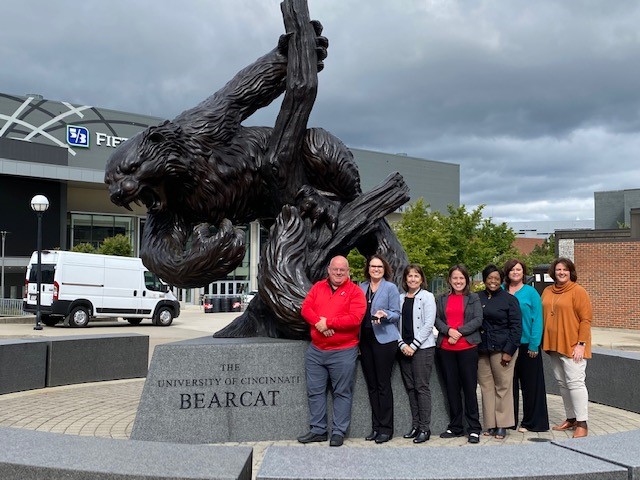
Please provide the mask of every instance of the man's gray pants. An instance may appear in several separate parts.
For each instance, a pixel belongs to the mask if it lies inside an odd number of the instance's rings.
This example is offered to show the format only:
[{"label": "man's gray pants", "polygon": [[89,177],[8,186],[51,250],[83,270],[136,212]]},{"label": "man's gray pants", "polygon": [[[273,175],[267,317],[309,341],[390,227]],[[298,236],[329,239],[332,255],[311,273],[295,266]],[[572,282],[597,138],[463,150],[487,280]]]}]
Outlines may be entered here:
[{"label": "man's gray pants", "polygon": [[305,355],[305,365],[308,399],[310,415],[310,428],[313,433],[322,434],[327,433],[327,388],[329,379],[333,390],[333,413],[332,418],[333,424],[331,434],[337,434],[345,436],[350,423],[353,393],[353,387],[355,376],[358,346],[340,350],[321,350],[311,344],[308,348]]}]

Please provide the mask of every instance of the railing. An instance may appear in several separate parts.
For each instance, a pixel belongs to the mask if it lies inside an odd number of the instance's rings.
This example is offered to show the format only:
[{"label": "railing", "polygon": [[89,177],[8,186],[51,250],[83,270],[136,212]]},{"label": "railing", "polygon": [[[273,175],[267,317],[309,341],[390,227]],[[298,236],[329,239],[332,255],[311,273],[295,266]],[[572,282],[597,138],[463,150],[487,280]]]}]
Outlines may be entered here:
[{"label": "railing", "polygon": [[23,315],[23,299],[4,299],[0,298],[0,316],[19,316]]}]

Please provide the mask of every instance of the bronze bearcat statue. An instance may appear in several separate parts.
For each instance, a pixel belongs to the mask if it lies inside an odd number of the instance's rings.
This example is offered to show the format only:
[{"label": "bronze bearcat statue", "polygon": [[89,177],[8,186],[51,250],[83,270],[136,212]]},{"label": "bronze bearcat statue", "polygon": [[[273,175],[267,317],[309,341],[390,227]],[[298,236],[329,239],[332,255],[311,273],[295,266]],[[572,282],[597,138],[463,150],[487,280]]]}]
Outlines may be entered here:
[{"label": "bronze bearcat statue", "polygon": [[[356,247],[366,256],[378,251],[386,254],[397,273],[406,263],[406,256],[383,217],[407,201],[409,191],[398,173],[370,194],[362,195],[358,171],[351,153],[339,139],[322,129],[306,129],[306,121],[315,97],[314,87],[300,95],[305,115],[286,106],[286,96],[275,128],[245,127],[241,123],[258,109],[266,106],[286,91],[294,98],[299,85],[291,86],[292,56],[298,64],[307,54],[314,71],[322,69],[328,43],[318,22],[306,22],[306,31],[294,31],[281,36],[276,48],[236,74],[225,86],[197,106],[160,125],[148,128],[119,146],[108,161],[105,177],[112,203],[129,208],[131,202],[142,202],[148,210],[140,254],[145,266],[169,283],[181,287],[199,287],[223,277],[239,265],[245,254],[244,232],[232,226],[258,220],[271,230],[268,244],[260,258],[259,293],[243,314],[217,336],[265,336],[307,339],[308,329],[299,315],[300,305],[311,283],[323,277],[330,258]],[[310,37],[311,47],[301,53],[300,40]],[[302,125],[291,127],[292,119]]]}]

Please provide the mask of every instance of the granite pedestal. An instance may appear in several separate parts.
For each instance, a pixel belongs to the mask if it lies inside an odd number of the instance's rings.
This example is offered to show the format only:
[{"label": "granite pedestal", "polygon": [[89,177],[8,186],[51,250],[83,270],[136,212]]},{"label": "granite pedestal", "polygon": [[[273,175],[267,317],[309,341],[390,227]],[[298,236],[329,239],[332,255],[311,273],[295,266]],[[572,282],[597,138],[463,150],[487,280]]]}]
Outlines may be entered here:
[{"label": "granite pedestal", "polygon": [[7,339],[0,341],[0,394],[27,390],[44,388],[46,380],[47,360],[47,354],[48,342],[39,340]]},{"label": "granite pedestal", "polygon": [[[309,430],[309,421],[304,364],[304,356],[308,342],[262,338],[228,339],[204,337],[186,341],[160,345],[155,348],[132,432],[133,439],[188,443],[203,443],[294,439]],[[365,384],[361,369],[358,364],[349,437],[365,437],[371,430],[370,408]],[[395,435],[401,435],[411,427],[408,399],[396,364],[393,377]],[[439,379],[434,369],[431,380],[432,400],[432,431],[437,434],[446,429],[448,418]]]},{"label": "granite pedestal", "polygon": [[48,387],[88,382],[145,377],[148,367],[149,345],[149,339],[148,335],[132,334],[110,334],[108,335],[91,335],[56,337],[49,337],[47,384]]}]

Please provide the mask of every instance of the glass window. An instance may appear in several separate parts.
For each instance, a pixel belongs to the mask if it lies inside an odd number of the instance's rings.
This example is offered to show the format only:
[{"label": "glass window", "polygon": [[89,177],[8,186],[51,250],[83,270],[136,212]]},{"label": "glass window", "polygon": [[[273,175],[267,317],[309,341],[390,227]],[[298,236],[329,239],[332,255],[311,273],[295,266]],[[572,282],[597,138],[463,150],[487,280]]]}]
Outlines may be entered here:
[{"label": "glass window", "polygon": [[[134,230],[135,218],[128,216],[103,215],[72,213],[70,224],[70,243],[72,247],[81,243],[87,243],[98,249],[104,240],[106,238],[121,234],[133,239],[134,237]],[[132,246],[134,245],[132,239]]]},{"label": "glass window", "polygon": [[[41,284],[54,284],[55,265],[53,264],[41,264]],[[30,272],[29,279],[29,283],[37,283],[37,264],[33,264]]]}]

